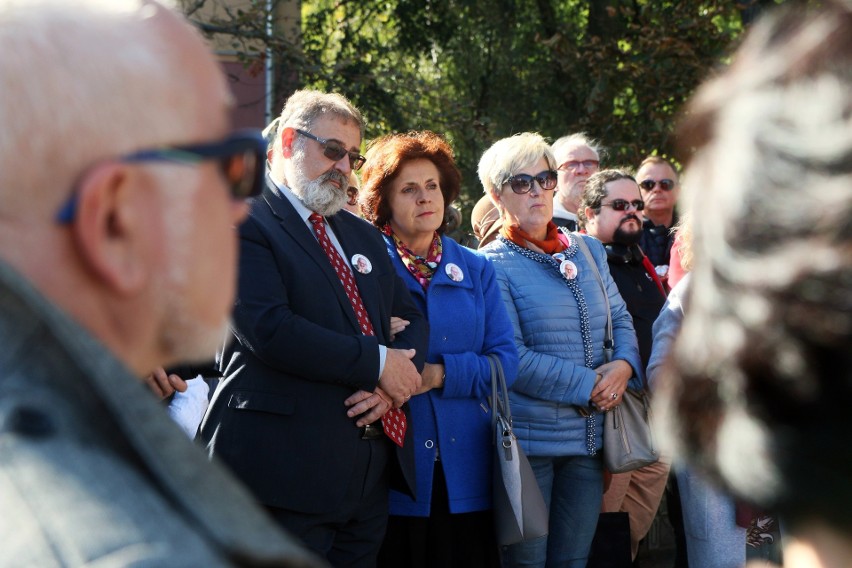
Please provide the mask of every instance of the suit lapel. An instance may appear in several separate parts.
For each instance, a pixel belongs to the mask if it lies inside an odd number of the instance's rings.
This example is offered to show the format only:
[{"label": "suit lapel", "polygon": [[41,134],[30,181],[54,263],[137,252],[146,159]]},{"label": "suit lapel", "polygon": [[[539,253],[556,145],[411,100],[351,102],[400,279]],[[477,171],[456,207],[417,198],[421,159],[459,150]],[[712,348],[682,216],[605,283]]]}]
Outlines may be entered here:
[{"label": "suit lapel", "polygon": [[[323,276],[330,284],[341,308],[347,316],[355,331],[360,331],[360,327],[351,304],[339,279],[323,249],[307,225],[287,198],[281,194],[279,190],[267,180],[267,188],[263,194],[263,199],[268,205],[274,216],[279,219],[279,225],[282,229],[304,252],[305,261],[302,265],[302,270],[309,271],[311,265],[321,272]],[[335,228],[335,234],[342,245],[345,242]]]}]

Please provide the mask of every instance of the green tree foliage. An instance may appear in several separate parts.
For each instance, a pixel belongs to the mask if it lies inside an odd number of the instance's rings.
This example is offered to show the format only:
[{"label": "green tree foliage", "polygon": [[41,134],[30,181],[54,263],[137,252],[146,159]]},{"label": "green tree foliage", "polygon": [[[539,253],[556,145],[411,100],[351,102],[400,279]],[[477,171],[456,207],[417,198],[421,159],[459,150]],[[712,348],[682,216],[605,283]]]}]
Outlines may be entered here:
[{"label": "green tree foliage", "polygon": [[[274,59],[298,78],[297,85],[344,93],[363,111],[368,121],[367,140],[395,130],[428,129],[444,134],[454,147],[463,173],[462,207],[468,212],[482,192],[475,169],[482,152],[497,139],[522,131],[538,131],[552,140],[579,129],[602,141],[609,150],[606,165],[636,165],[644,155],[655,152],[669,156],[673,149],[672,131],[679,110],[700,81],[720,65],[756,9],[781,0],[697,1],[660,0],[405,0],[309,0],[302,3],[301,44],[269,37]],[[267,2],[256,2],[240,13],[241,33],[265,21]],[[228,22],[219,22],[207,30],[227,34]],[[290,82],[276,94],[282,102],[293,87]]]}]

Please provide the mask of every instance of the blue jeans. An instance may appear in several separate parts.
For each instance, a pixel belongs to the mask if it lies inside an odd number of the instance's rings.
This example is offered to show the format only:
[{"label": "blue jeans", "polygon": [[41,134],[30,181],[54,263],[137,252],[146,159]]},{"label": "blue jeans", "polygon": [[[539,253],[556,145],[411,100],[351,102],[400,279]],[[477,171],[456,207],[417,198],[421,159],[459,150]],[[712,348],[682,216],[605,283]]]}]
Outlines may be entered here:
[{"label": "blue jeans", "polygon": [[504,547],[502,552],[504,568],[519,567],[559,568],[566,567],[585,568],[601,508],[603,486],[602,481],[602,464],[600,456],[575,456],[553,457],[530,456],[529,460],[549,510],[549,536]]},{"label": "blue jeans", "polygon": [[734,500],[728,495],[711,484],[689,467],[681,466],[676,472],[681,501],[688,556],[690,568],[738,568],[746,563],[746,529],[736,525]]}]

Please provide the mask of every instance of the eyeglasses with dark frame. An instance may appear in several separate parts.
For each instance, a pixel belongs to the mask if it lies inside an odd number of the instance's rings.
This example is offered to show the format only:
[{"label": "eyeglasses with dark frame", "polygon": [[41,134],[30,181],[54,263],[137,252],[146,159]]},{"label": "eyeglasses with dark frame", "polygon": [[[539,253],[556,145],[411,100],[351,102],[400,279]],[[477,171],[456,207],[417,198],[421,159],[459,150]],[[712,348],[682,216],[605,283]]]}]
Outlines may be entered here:
[{"label": "eyeglasses with dark frame", "polygon": [[366,158],[357,152],[347,150],[342,142],[334,139],[326,139],[318,137],[306,131],[299,129],[295,131],[302,135],[318,142],[323,149],[323,155],[328,158],[336,162],[348,154],[351,169],[357,171],[364,165]]},{"label": "eyeglasses with dark frame", "polygon": [[642,200],[638,200],[629,201],[622,199],[615,199],[609,203],[601,203],[599,207],[611,207],[615,211],[629,211],[631,206],[637,211],[643,211],[646,203]]},{"label": "eyeglasses with dark frame", "polygon": [[640,182],[639,186],[646,191],[651,191],[658,185],[664,191],[670,191],[674,188],[675,184],[674,180],[667,178],[659,180],[647,179]]},{"label": "eyeglasses with dark frame", "polygon": [[558,167],[558,169],[563,171],[567,169],[577,170],[581,164],[585,169],[597,169],[599,166],[599,160],[568,160]]},{"label": "eyeglasses with dark frame", "polygon": [[[126,163],[140,163],[156,161],[172,162],[178,164],[194,165],[207,160],[217,160],[219,168],[227,182],[232,199],[239,200],[260,195],[263,191],[265,170],[267,143],[258,129],[236,131],[221,141],[199,144],[169,146],[138,151],[111,160]],[[78,195],[76,185],[70,196],[59,210],[55,218],[57,222],[64,224],[73,222],[76,215]]]},{"label": "eyeglasses with dark frame", "polygon": [[513,192],[520,195],[528,193],[532,190],[533,181],[537,182],[542,190],[554,190],[557,184],[557,172],[554,170],[545,170],[533,176],[528,174],[516,174],[509,177],[500,184],[500,187],[509,184]]}]

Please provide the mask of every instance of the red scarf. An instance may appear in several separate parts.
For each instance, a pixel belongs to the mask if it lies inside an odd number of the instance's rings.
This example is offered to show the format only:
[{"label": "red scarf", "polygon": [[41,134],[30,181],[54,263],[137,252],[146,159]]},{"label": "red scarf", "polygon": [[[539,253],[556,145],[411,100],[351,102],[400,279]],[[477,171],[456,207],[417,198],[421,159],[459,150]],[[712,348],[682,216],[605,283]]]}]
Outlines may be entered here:
[{"label": "red scarf", "polygon": [[545,240],[540,240],[534,239],[524,231],[517,225],[503,225],[500,230],[501,235],[508,240],[524,248],[529,248],[530,243],[534,245],[547,254],[553,254],[565,250],[566,246],[559,238],[559,232],[557,227],[551,220],[547,226]]}]

